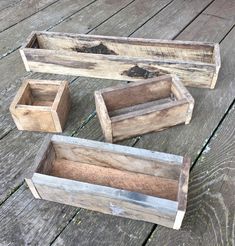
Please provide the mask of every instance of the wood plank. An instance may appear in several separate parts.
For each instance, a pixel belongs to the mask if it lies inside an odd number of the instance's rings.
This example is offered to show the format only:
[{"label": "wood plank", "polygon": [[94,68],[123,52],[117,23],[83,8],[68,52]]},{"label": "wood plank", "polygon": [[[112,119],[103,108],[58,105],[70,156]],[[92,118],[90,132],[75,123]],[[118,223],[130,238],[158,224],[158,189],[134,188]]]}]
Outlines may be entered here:
[{"label": "wood plank", "polygon": [[[55,203],[48,202],[36,199],[32,195],[29,189],[24,185],[18,189],[16,193],[5,202],[1,207],[0,220],[1,220],[0,231],[0,244],[3,245],[21,245],[34,244],[38,241],[38,245],[49,245],[59,230],[58,228],[62,228],[66,226],[70,218],[73,217],[76,212],[76,210],[72,207]],[[30,224],[28,223],[30,220]],[[58,226],[51,226],[56,225]]]},{"label": "wood plank", "polygon": [[[62,1],[58,1],[39,12],[20,22],[8,29],[0,33],[1,46],[0,51],[0,57],[3,57],[10,52],[14,51],[21,45],[23,40],[28,36],[31,31],[36,30],[42,30],[47,29],[56,25],[69,16],[75,13],[87,5],[92,2],[92,0],[88,1],[82,0],[77,1],[73,0],[69,0],[66,2]],[[21,30],[20,32],[17,30]]]},{"label": "wood plank", "polygon": [[[223,39],[228,30],[232,28],[235,23],[235,19],[234,15],[235,9],[235,2],[232,0],[215,0],[211,5],[190,24],[190,27],[185,30],[177,37],[180,41],[181,39],[190,40],[197,40],[201,41],[206,40],[218,40],[217,42]],[[195,30],[192,33],[191,29]],[[203,25],[203,29],[201,28]],[[200,34],[203,33],[203,35]]]},{"label": "wood plank", "polygon": [[160,37],[163,39],[172,39],[205,8],[209,4],[214,1],[209,0],[205,1],[200,0],[191,2],[185,1],[177,0],[170,3],[166,8],[140,28],[132,35],[135,37],[148,37],[155,38]]},{"label": "wood plank", "polygon": [[141,245],[151,229],[151,223],[144,223],[141,221],[135,221],[128,219],[110,215],[105,215],[102,213],[81,209],[78,213],[72,220],[69,225],[64,230],[62,234],[54,241],[52,245],[57,245],[61,246],[66,245],[98,245],[100,244],[108,246],[111,245],[121,245],[119,244],[134,246]]},{"label": "wood plank", "polygon": [[0,10],[6,9],[11,7],[15,5],[16,4],[17,4],[22,0],[3,0],[1,1],[0,2]]},{"label": "wood plank", "polygon": [[35,3],[27,0],[21,0],[21,1],[2,10],[0,10],[0,32],[1,32],[9,28],[19,22],[42,10],[46,8],[58,0],[40,0]]},{"label": "wood plank", "polygon": [[109,167],[104,167],[97,165],[94,161],[93,165],[82,162],[77,162],[59,159],[54,161],[52,165],[52,169],[49,174],[56,177],[64,178],[81,182],[110,187],[118,189],[141,193],[146,195],[158,197],[176,201],[177,197],[178,185],[178,181],[159,177],[153,175],[149,175],[117,169]]},{"label": "wood plank", "polygon": [[188,206],[185,219],[181,230],[177,232],[158,226],[147,243],[148,246],[165,244],[173,246],[176,241],[180,245],[186,243],[189,245],[233,245],[234,241],[235,212],[234,208],[235,202],[235,172],[234,168],[235,156],[235,130],[234,126],[235,116],[235,107],[233,106],[223,123],[219,127],[214,136],[210,141],[195,165],[190,175]]},{"label": "wood plank", "polygon": [[137,220],[158,221],[162,224],[168,227],[172,227],[174,223],[178,202],[165,199],[160,199],[156,197],[151,197],[138,193],[133,193],[125,190],[121,190],[103,186],[99,186],[92,184],[75,181],[67,179],[61,179],[46,175],[38,174],[34,174],[32,180],[42,199],[48,200],[84,208],[118,216],[133,218]]},{"label": "wood plank", "polygon": [[[83,33],[84,30],[90,31],[88,30],[94,28],[101,23],[121,9],[125,7],[132,0],[125,0],[115,1],[110,4],[110,2],[89,0],[90,1],[80,0],[79,1],[73,0],[65,1],[59,1],[54,4],[21,22],[12,27],[4,32],[0,33],[0,57],[2,57],[9,53],[16,50],[21,46],[23,42],[32,31],[49,30],[54,30],[67,31],[66,24],[72,26],[69,28],[73,28],[74,32]],[[16,31],[21,29],[21,34]],[[68,15],[70,17],[68,20]]]},{"label": "wood plank", "polygon": [[151,175],[178,180],[180,173],[179,167],[183,161],[183,157],[170,154],[157,152],[153,152],[148,150],[142,149],[143,150],[123,146],[110,144],[99,142],[99,146],[97,146],[97,141],[89,141],[85,139],[75,138],[61,137],[57,135],[52,137],[53,146],[56,152],[56,156],[61,159],[67,160],[83,162],[92,165],[96,163],[97,166],[104,167],[110,167],[118,169],[123,170]]}]

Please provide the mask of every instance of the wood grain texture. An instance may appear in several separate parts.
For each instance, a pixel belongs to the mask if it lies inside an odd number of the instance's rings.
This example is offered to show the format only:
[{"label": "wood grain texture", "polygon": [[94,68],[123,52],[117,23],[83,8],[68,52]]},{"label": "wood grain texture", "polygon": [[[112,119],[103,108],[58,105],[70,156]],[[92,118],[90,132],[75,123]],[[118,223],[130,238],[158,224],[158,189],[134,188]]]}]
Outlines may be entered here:
[{"label": "wood grain texture", "polygon": [[[4,185],[2,187],[1,198],[5,198],[11,187],[15,187],[22,182],[23,178],[34,168],[31,163],[31,159],[37,150],[36,146],[40,145],[43,135],[41,134],[23,133],[13,130],[1,143],[1,154],[4,158],[2,163],[4,163],[2,171],[4,174],[6,170]],[[29,237],[35,241],[32,242],[42,242],[43,245],[49,243],[61,230],[60,226],[62,227],[66,224],[61,224],[50,220],[50,216],[63,216],[64,206],[54,207],[57,212],[57,215],[52,215],[50,210],[45,205],[41,207],[35,206],[33,208],[28,204],[32,201],[27,199],[25,206],[32,209],[31,213],[24,213],[24,216],[18,218],[17,223],[21,225],[21,231],[23,227],[25,235],[19,231],[19,237],[12,239],[11,233],[4,231],[9,236],[4,238],[7,242],[19,242],[19,238],[22,234],[23,238],[22,241],[28,239]],[[77,105],[83,104],[84,107],[73,107],[71,114],[71,120],[67,129],[66,134],[71,134],[73,129],[76,129],[78,125],[81,125],[92,105],[91,103],[93,91],[96,89],[100,89],[100,83],[95,83],[89,84],[87,79],[81,78],[78,81],[83,83],[73,83],[74,99]],[[109,223],[109,230],[114,230],[118,238],[124,238],[131,244],[135,245],[140,243],[140,239],[143,240],[151,228],[151,224],[147,223],[141,223],[133,221],[126,222],[126,220],[119,219],[111,220],[116,222],[114,223]],[[22,64],[22,61],[14,53],[6,58],[5,62],[0,64],[3,72],[3,76],[1,82],[2,85],[7,85],[8,90],[3,90],[4,95],[8,94],[8,104],[12,100],[12,96],[19,85],[19,81],[14,81],[15,78],[25,75]],[[80,23],[78,20],[78,16],[82,16],[82,10],[74,21],[77,25],[70,25],[74,27],[74,33],[78,27],[86,26],[86,22]],[[46,233],[44,238],[45,231],[41,229],[45,223],[49,226],[53,227],[52,233],[48,238]],[[4,128],[9,125],[12,130],[13,124],[8,115],[4,116]],[[16,196],[11,201],[8,207],[10,210],[13,201],[19,204],[19,201],[25,199],[24,194],[20,197]],[[52,75],[35,74],[31,77],[43,79],[52,78]],[[96,16],[94,12],[87,17],[96,24],[96,18],[91,17]],[[126,225],[128,225],[130,230],[132,230],[132,235],[127,235],[125,231]],[[11,65],[11,76],[6,75],[8,65]],[[53,75],[53,78],[58,79],[65,79],[65,76],[57,76]],[[110,81],[105,83],[109,85],[117,83],[116,81]],[[28,225],[32,223],[34,227],[27,227],[24,225]],[[103,12],[104,18],[107,18],[106,12]],[[71,218],[73,215],[67,213],[67,216]],[[41,210],[46,214],[38,214]],[[105,230],[101,236],[107,235]],[[136,23],[143,21],[136,19]],[[25,143],[22,150],[22,142]],[[75,208],[72,213],[76,213]],[[104,226],[108,224],[104,221]],[[30,215],[32,214],[36,215],[33,217]],[[13,166],[9,165],[14,162]],[[11,223],[9,220],[6,224]],[[4,213],[6,215],[9,210]],[[74,78],[70,77],[71,81]],[[10,39],[8,43],[12,42]],[[17,36],[15,41],[17,41]],[[9,77],[11,81],[10,84]]]},{"label": "wood grain texture", "polygon": [[73,180],[77,180],[81,182],[94,184],[119,189],[135,192],[167,199],[172,200],[177,200],[178,182],[179,181],[156,177],[155,176],[132,172],[115,169],[116,168],[102,167],[98,166],[93,163],[93,165],[81,162],[74,162],[66,160],[61,159],[53,162],[52,169],[49,173],[52,176]]},{"label": "wood grain texture", "polygon": [[70,245],[79,245],[84,246],[89,245],[130,245],[132,246],[141,245],[151,229],[151,223],[144,223],[141,221],[136,221],[125,218],[114,216],[83,209],[81,209],[66,228],[64,230],[62,234],[54,241],[52,245],[57,245],[64,246],[65,244]]},{"label": "wood grain texture", "polygon": [[150,150],[132,148],[119,145],[116,145],[76,138],[54,135],[52,138],[53,148],[55,149],[57,158],[78,162],[82,160],[82,162],[87,163],[93,165],[94,163],[98,166],[103,167],[111,167],[116,169],[129,171],[138,173],[142,173],[171,179],[178,180],[180,175],[179,168],[183,161],[183,157],[170,154],[150,151]]},{"label": "wood grain texture", "polygon": [[[9,53],[19,48],[22,44],[22,43],[31,31],[38,30],[43,30],[51,28],[59,23],[67,17],[78,11],[93,1],[78,0],[80,1],[70,0],[66,1],[68,2],[61,1],[57,1],[53,4],[49,6],[45,9],[27,18],[8,29],[0,33],[1,46],[0,51],[0,57],[3,57]],[[21,30],[20,34],[18,30]]]},{"label": "wood grain texture", "polygon": [[[194,40],[204,41],[207,40],[217,40],[218,43],[226,35],[227,31],[231,29],[234,24],[234,20],[235,4],[233,0],[216,0],[207,8],[190,24],[190,28],[186,28],[183,33],[178,36],[179,39]],[[202,27],[203,25],[203,31]]]},{"label": "wood grain texture", "polygon": [[[153,152],[145,150],[138,150],[134,148],[115,145],[82,139],[54,135],[51,139],[51,144],[47,137],[45,144],[48,149],[43,146],[35,162],[39,162],[39,168],[37,168],[31,179],[32,183],[28,182],[33,194],[43,199],[53,201],[115,215],[152,222],[156,222],[162,225],[179,229],[183,216],[176,226],[177,215],[178,211],[185,212],[186,206],[185,206],[187,195],[187,183],[189,171],[189,161],[186,169],[184,166],[184,159],[181,157],[163,153]],[[161,159],[166,159],[163,165],[168,166],[178,160],[177,168],[179,173],[178,178],[163,177],[162,175],[146,174],[146,168],[143,162],[139,170],[132,170],[132,166],[130,158],[138,158],[138,155],[141,160],[150,161]],[[121,159],[125,160],[119,168],[113,161],[112,155],[116,155],[116,160]],[[77,153],[85,151],[85,154],[73,156],[74,149],[77,149]],[[97,153],[92,161],[92,151]],[[116,204],[116,209],[112,209],[112,204]]]},{"label": "wood grain texture", "polygon": [[[142,39],[116,37],[96,36],[77,34],[46,32],[36,32],[31,36],[32,38],[22,46],[21,51],[23,58],[27,60],[27,68],[31,71],[53,73],[63,73],[69,75],[94,77],[110,79],[127,80],[134,81],[145,78],[149,78],[158,76],[162,74],[170,73],[178,75],[184,84],[189,86],[210,88],[214,74],[218,74],[220,67],[219,56],[213,56],[214,50],[214,43],[205,43]],[[215,83],[215,77],[212,82]],[[115,67],[115,69],[110,68]]]},{"label": "wood grain texture", "polygon": [[[197,112],[203,109],[204,114],[200,116],[196,125],[202,130],[203,129],[203,134],[199,131],[200,137],[194,135],[193,144],[182,147],[178,144],[173,146],[173,142],[184,139],[187,143],[191,143],[192,139],[189,135],[186,139],[182,136],[175,135],[171,138],[168,134],[163,138],[158,139],[159,133],[156,137],[158,140],[157,148],[172,150],[179,153],[182,151],[185,153],[189,153],[195,157],[199,148],[195,149],[200,138],[202,141],[200,145],[201,147],[203,141],[209,136],[213,128],[219,120],[222,115],[233,99],[234,93],[228,92],[228,88],[233,88],[233,72],[234,62],[233,55],[229,53],[233,43],[228,40],[233,40],[232,36],[229,36],[226,43],[223,45],[222,50],[223,69],[227,68],[220,77],[219,80],[219,89],[214,91],[210,97],[208,92],[203,92],[200,90],[193,90],[194,92],[193,96],[197,96],[199,105],[198,106]],[[162,20],[157,27],[161,26],[161,29],[154,38],[164,37],[162,38],[173,38],[178,32],[176,28],[163,28],[166,22],[164,20],[172,21],[173,12],[176,12],[175,20],[176,18],[177,28],[189,20],[193,16],[195,17],[194,9],[198,10],[198,7],[189,9],[180,6],[188,3],[184,2],[176,1],[170,9],[172,12],[168,14],[165,10],[165,16],[162,16]],[[95,215],[83,210],[81,216],[77,215],[74,220],[56,240],[55,244],[61,245],[61,243],[68,243],[71,239],[75,242],[83,239],[87,242],[91,241],[82,233],[86,232],[81,228],[85,224],[88,231],[93,234],[93,229],[98,227],[94,224],[92,228],[90,227],[91,217]],[[220,41],[217,38],[219,32],[223,37],[230,28],[231,27],[226,28],[218,26],[214,29],[204,29],[204,23],[200,22],[199,25],[196,39]],[[98,121],[95,117],[83,130],[79,132],[78,136],[87,136],[94,139],[101,138],[102,133],[98,128]],[[146,27],[145,32],[140,32],[139,36],[144,36],[149,37],[154,36],[157,30],[153,28],[149,29],[149,31]],[[226,98],[229,100],[220,100],[219,106],[215,107],[211,106],[216,102],[213,100],[215,91],[217,91],[216,95],[220,98]],[[94,239],[97,244],[104,242],[106,237],[109,237],[108,232],[105,238],[99,233]],[[195,29],[188,26],[182,34],[187,31],[193,36]],[[201,103],[201,98],[207,98],[210,103]],[[105,217],[99,217],[99,222],[103,225]],[[76,219],[81,221],[81,227],[75,224]],[[85,223],[82,218],[90,217],[89,222]],[[203,117],[206,112],[208,117],[213,112],[213,117],[210,116],[210,119]],[[165,240],[166,242],[170,231],[169,229],[165,235]],[[171,134],[178,131],[179,127],[171,130]],[[202,6],[206,2],[197,2],[198,6]],[[119,239],[117,239],[116,245],[120,245]],[[206,121],[203,125],[205,125],[202,128],[202,122]],[[111,19],[109,24],[112,25]],[[185,18],[181,18],[183,14]],[[109,26],[107,22],[105,26]],[[114,32],[118,32],[116,28]],[[187,39],[186,35],[183,39]],[[191,133],[195,133],[195,131],[191,131]],[[154,148],[153,144],[150,148]],[[109,228],[107,228],[107,229],[109,233]],[[170,16],[171,18],[166,18]]]},{"label": "wood grain texture", "polygon": [[235,117],[235,107],[233,107],[207,146],[190,174],[188,207],[185,219],[181,230],[176,233],[158,226],[146,245],[160,245],[164,244],[175,245],[176,240],[179,245],[233,245],[234,241],[235,211],[234,213],[235,199],[235,191],[234,193],[235,183],[234,177],[235,145],[235,130],[233,124]]},{"label": "wood grain texture", "polygon": [[0,9],[0,32],[14,25],[32,15],[44,9],[55,2],[57,1],[55,0],[49,0],[31,1],[23,0],[1,11]]},{"label": "wood grain texture", "polygon": [[63,203],[74,206],[86,208],[90,210],[93,210],[107,214],[111,214],[117,216],[132,218],[137,220],[152,221],[158,221],[159,223],[168,227],[172,227],[174,223],[174,216],[175,218],[178,202],[149,196],[138,193],[129,192],[125,190],[121,190],[103,186],[99,186],[87,183],[84,183],[67,179],[61,179],[51,176],[38,174],[34,174],[32,180],[42,199]]},{"label": "wood grain texture", "polygon": [[[170,130],[170,135],[159,133],[153,137],[157,139],[154,144],[149,145],[149,148],[153,148],[158,149],[181,153],[183,152],[191,155],[195,158],[200,148],[199,146],[203,146],[203,141],[210,135],[212,130],[223,115],[226,109],[230,104],[234,97],[233,79],[234,55],[230,52],[231,50],[234,37],[234,31],[222,42],[221,50],[223,63],[222,68],[222,73],[219,77],[219,82],[215,91],[213,92],[203,92],[200,90],[190,90],[197,101],[196,105],[196,114],[198,118],[197,123],[189,130],[189,134],[178,134],[180,127]],[[180,34],[181,39],[186,39],[191,36],[195,35],[195,39],[204,41],[213,40],[217,42],[227,33],[230,27],[219,25],[212,29],[208,28],[208,24],[200,21],[200,15],[199,18],[197,30],[193,27],[194,22]],[[97,138],[102,139],[101,135],[102,135],[101,131],[97,130],[98,122],[95,117],[79,134],[79,136],[89,136],[89,138]],[[155,36],[155,32],[152,32],[153,29],[146,29],[146,37],[150,37],[152,36],[156,38],[163,36],[170,38],[174,37],[174,30],[167,28]],[[71,235],[68,227],[65,233],[60,236],[57,241],[60,242],[62,240],[67,242],[67,236],[69,235],[76,240],[80,236]],[[165,237],[164,242],[166,242],[170,236],[170,230],[166,230],[164,234]],[[183,138],[185,140],[185,145],[174,144],[174,141],[181,141]],[[179,18],[180,11],[176,10],[178,15],[180,26],[182,22],[182,18]],[[195,136],[195,129],[199,129],[200,127],[199,136]],[[207,17],[213,22],[214,17],[212,16]],[[79,228],[73,225],[72,224],[70,228]],[[190,134],[194,134],[194,138],[192,139]],[[189,245],[193,245],[193,241],[190,241]],[[207,114],[207,119],[202,115]],[[222,13],[224,8],[220,7]],[[170,9],[177,9],[175,6]],[[193,239],[193,232],[190,237]],[[140,33],[141,37],[145,35]],[[223,100],[222,98],[227,98],[227,100]],[[219,102],[217,98],[221,98]],[[160,229],[164,231],[164,227]],[[194,9],[192,8],[188,13]],[[218,3],[220,1],[214,1]],[[199,114],[200,110],[202,114]],[[186,144],[192,142],[192,144]],[[177,236],[178,232],[175,233]],[[144,141],[149,141],[149,139]]]},{"label": "wood grain texture", "polygon": [[[95,92],[96,108],[97,114],[99,118],[104,135],[107,142],[112,142],[128,138],[153,131],[158,131],[184,122],[188,124],[191,118],[194,105],[194,100],[188,91],[176,76],[163,75],[157,78],[147,79],[140,82],[136,82],[131,84],[121,85],[114,87],[108,88]],[[102,111],[106,111],[105,115]],[[163,101],[164,98],[167,102]]]},{"label": "wood grain texture", "polygon": [[27,80],[23,81],[22,85],[17,93],[10,106],[10,111],[15,122],[19,130],[39,131],[50,132],[62,132],[62,131],[67,119],[70,107],[70,96],[67,81],[36,80]]},{"label": "wood grain texture", "polygon": [[[78,242],[85,245],[89,243],[108,245],[113,244],[120,245],[120,243],[131,245],[138,245],[142,243],[152,227],[152,224],[133,221],[111,216],[104,216],[98,213],[81,210],[71,223],[56,240],[62,244],[71,245]],[[6,142],[2,143],[1,152],[4,157],[4,163],[9,163],[3,167],[6,172],[4,176],[9,178],[8,184],[3,190],[4,193],[6,187],[14,187],[22,181],[22,177],[28,173],[31,168],[30,156],[34,155],[36,150],[34,147],[39,143],[41,134],[31,134],[14,131],[14,134],[9,133],[8,137],[4,138]],[[73,87],[76,92],[74,99],[78,105],[83,104],[83,108],[78,109],[73,107],[71,119],[77,119],[77,122],[72,120],[70,122],[66,134],[72,132],[72,128],[77,130],[77,126],[91,113],[94,108],[92,101],[92,91],[107,86],[107,81],[102,82],[101,80],[91,79],[90,84],[87,79],[81,78],[76,81],[77,85]],[[120,18],[119,21],[112,22],[112,18],[118,19],[122,14],[125,9],[118,14],[109,19],[106,23],[98,28],[93,33],[108,35],[129,35],[128,30],[134,30],[142,21],[141,17],[144,15],[148,18],[148,11],[144,11],[142,6],[138,15],[134,15],[124,14],[125,18]],[[19,77],[25,74],[19,55],[14,55],[5,58],[4,62],[0,64],[2,73],[1,84],[7,85],[4,95],[8,95],[8,103],[3,103],[1,106],[8,105],[20,82],[13,79]],[[180,21],[175,22],[174,30],[170,28],[162,29],[154,38],[172,38],[191,20],[196,16],[189,11],[179,7],[181,1],[174,1],[174,6],[170,9],[174,9]],[[222,27],[218,25],[211,29],[206,28],[207,23],[201,24],[199,20],[198,32],[195,28],[188,27],[182,34],[187,31],[203,41],[206,34],[209,38],[208,41],[218,41],[217,37],[222,38],[230,28],[227,24]],[[231,82],[234,74],[231,65],[226,61],[226,68],[231,67],[223,72],[223,79],[220,80],[221,86],[217,95],[226,95],[227,100],[220,101],[220,106],[214,108],[220,112],[218,116],[211,121],[216,122],[231,100],[231,89],[229,93],[225,89],[232,86]],[[71,28],[70,32],[76,32],[81,28],[86,29],[88,21],[80,22],[78,16],[83,16],[84,11],[79,12],[75,18],[62,23],[56,27],[56,31],[66,31],[63,27],[65,24]],[[79,131],[80,136],[84,135],[89,138],[101,139],[101,134],[97,119],[93,120],[84,128]],[[34,241],[40,241],[40,236],[39,231],[45,233],[39,228],[43,228],[43,224],[40,223],[31,228],[28,228],[27,235],[37,235]],[[17,36],[15,40],[14,37],[19,33],[13,30],[14,35],[7,35],[0,40],[7,42],[0,47],[10,47],[13,42],[17,42]],[[5,123],[3,128],[12,129],[13,125],[9,115],[3,119]],[[27,216],[26,212],[24,218],[25,223],[21,222],[23,229],[25,224],[35,223],[35,219]],[[31,153],[25,156],[26,151],[20,151],[17,145],[23,141],[25,142],[24,147],[26,150],[30,149]],[[93,11],[87,19],[91,22],[96,23],[94,16],[98,17]],[[208,95],[195,90],[193,95],[201,95],[202,98],[208,98]],[[157,32],[145,29],[146,37],[150,37]],[[201,115],[199,124],[202,129],[207,128],[207,126],[202,127],[203,118]],[[229,60],[231,57],[229,53],[224,53],[224,57]],[[199,137],[205,139],[211,129],[209,126],[208,133]],[[204,1],[198,2],[198,6],[204,7]],[[32,213],[37,214],[38,208],[36,205]],[[205,108],[204,113],[208,112],[213,113],[214,111]],[[170,20],[166,11],[164,20]],[[162,143],[169,140],[169,145],[171,142],[168,138],[162,142],[162,139],[158,140]],[[222,23],[222,19],[217,18],[217,23]],[[117,83],[117,81],[110,81],[109,85]],[[7,68],[11,66],[10,77]],[[7,152],[7,150],[13,149],[14,153]],[[128,14],[132,8],[131,4],[127,12]],[[68,23],[73,20],[76,25]],[[158,26],[164,26],[164,21]],[[211,20],[215,17],[207,16]],[[48,208],[42,207],[41,211]],[[127,25],[132,21],[133,25]],[[140,34],[144,37],[144,31]],[[33,75],[42,78],[41,75]],[[198,106],[198,111],[200,108],[205,106]],[[209,99],[209,106],[212,99]],[[160,2],[156,1],[156,6]],[[222,13],[224,8],[220,8]],[[45,221],[48,226],[49,221]],[[18,46],[21,42],[19,39]],[[227,77],[224,79],[225,73]],[[8,243],[10,236],[9,232]],[[174,15],[168,14],[172,17]]]},{"label": "wood grain texture", "polygon": [[[68,221],[74,214],[74,208],[67,206],[35,199],[32,195],[29,189],[24,184],[16,191],[15,195],[9,198],[1,207],[0,220],[1,220],[0,241],[1,245],[20,245],[35,244],[36,241],[38,245],[49,245],[54,238],[57,233],[66,225]],[[26,222],[30,220],[30,224]],[[51,226],[56,225],[58,226]]]}]

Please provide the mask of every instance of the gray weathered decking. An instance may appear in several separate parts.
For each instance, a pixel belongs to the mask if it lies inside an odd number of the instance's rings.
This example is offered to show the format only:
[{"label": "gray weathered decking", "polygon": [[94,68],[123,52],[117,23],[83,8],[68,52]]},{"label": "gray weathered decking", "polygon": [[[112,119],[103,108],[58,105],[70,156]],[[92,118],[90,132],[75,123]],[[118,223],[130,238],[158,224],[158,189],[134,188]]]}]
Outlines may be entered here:
[{"label": "gray weathered decking", "polygon": [[[235,245],[235,239],[235,117],[235,0],[196,0],[192,1],[178,0],[118,0],[41,0],[37,1],[19,0],[0,0],[0,7],[0,172],[0,245],[132,245]],[[175,127],[159,133],[150,134],[122,142],[121,144],[177,154],[191,156],[192,160],[187,213],[180,231],[171,230],[158,225],[111,216],[68,206],[34,199],[24,182],[24,178],[30,175],[34,169],[33,160],[45,134],[41,133],[21,132],[16,129],[8,109],[11,102],[24,77],[46,79],[69,79],[72,95],[73,105],[64,134],[103,141],[101,130],[95,113],[94,90],[125,82],[58,75],[27,73],[21,60],[18,48],[32,30],[44,30],[124,36],[186,40],[212,41],[220,42],[222,65],[215,90],[189,88],[195,100],[195,110],[190,124]]]}]

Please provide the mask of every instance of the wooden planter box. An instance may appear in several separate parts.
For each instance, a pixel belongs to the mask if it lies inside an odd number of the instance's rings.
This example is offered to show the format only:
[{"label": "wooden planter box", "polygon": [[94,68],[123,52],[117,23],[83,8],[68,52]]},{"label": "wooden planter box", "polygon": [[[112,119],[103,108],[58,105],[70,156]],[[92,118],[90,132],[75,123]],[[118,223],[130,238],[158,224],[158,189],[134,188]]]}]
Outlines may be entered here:
[{"label": "wooden planter box", "polygon": [[16,125],[19,130],[37,131],[52,132],[62,132],[62,131],[67,119],[70,107],[70,95],[67,81],[36,80],[29,79],[23,82],[14,99],[10,107],[10,111]]},{"label": "wooden planter box", "polygon": [[38,198],[70,205],[128,218],[147,221],[176,229],[180,228],[186,209],[190,161],[186,158],[179,156],[129,147],[76,138],[55,135],[50,138],[46,138],[35,160],[37,167],[36,171],[30,179],[25,179],[34,196]]},{"label": "wooden planter box", "polygon": [[183,123],[188,124],[191,120],[194,104],[194,100],[188,91],[179,80],[176,76],[164,75],[157,78],[148,79],[133,83],[106,88],[95,92],[96,110],[106,141],[113,142],[150,132],[163,130],[168,127]]},{"label": "wooden planter box", "polygon": [[33,32],[20,50],[21,54],[23,60],[27,71],[64,74],[71,75],[133,81],[149,78],[156,77],[163,74],[176,74],[185,85],[197,87],[214,88],[220,67],[219,44],[187,41],[173,41],[133,38],[97,36],[89,35],[46,32]]}]

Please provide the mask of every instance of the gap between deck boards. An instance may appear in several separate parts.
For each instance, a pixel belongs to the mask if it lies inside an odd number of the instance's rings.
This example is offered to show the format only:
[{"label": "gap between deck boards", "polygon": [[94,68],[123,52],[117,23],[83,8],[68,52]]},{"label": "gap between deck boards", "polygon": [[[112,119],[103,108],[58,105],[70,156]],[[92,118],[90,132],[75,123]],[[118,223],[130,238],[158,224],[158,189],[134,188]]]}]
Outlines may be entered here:
[{"label": "gap between deck boards", "polygon": [[[202,148],[200,152],[197,157],[193,163],[191,170],[193,169],[204,150],[207,146],[217,131],[219,127],[225,119],[227,115],[228,114],[235,103],[235,101],[233,101],[221,119],[218,124],[213,131],[211,135],[205,144]],[[95,115],[95,112],[91,112],[93,113],[89,114],[79,127],[75,129],[75,134],[73,130],[72,136],[73,136],[82,128],[86,126]],[[56,238],[50,243],[53,243],[56,239],[63,231],[67,226],[79,212],[80,210],[79,208],[74,215],[68,222],[58,235],[56,235]],[[153,225],[153,227],[149,235],[146,239],[143,244],[144,246],[148,241],[148,240],[151,236],[155,229],[156,229],[157,225]],[[21,187],[24,182],[19,186],[18,186],[10,196],[0,204],[0,205],[4,203],[11,195]],[[174,39],[189,25],[198,17],[195,17],[187,26],[174,37]],[[229,31],[223,38],[221,41],[225,40],[224,39],[234,27],[234,25]],[[135,146],[138,141],[139,141],[140,137],[138,137],[132,146]],[[67,19],[70,17],[66,17],[63,21]],[[99,26],[106,21],[105,19],[105,21],[98,25]],[[71,83],[75,81],[78,77],[71,82]],[[213,2],[215,1],[212,1],[206,8]],[[97,27],[94,27],[91,31],[95,29]],[[62,22],[60,22],[55,25],[53,26],[55,26]],[[198,16],[202,13],[200,12],[197,16]],[[148,21],[150,20],[148,19],[143,25]],[[174,1],[175,0],[172,0],[170,3]],[[107,20],[111,18],[110,16]],[[76,13],[80,11],[81,9],[80,10],[76,12]],[[154,17],[152,15],[152,17],[150,19]],[[94,0],[92,3],[95,2]],[[131,3],[134,2],[133,0]],[[50,29],[53,28],[52,26]],[[132,33],[133,34],[136,30]],[[90,2],[89,6],[91,4]],[[114,16],[116,14],[115,12]],[[9,133],[8,131],[7,135]],[[140,27],[137,29],[138,30]]]}]

